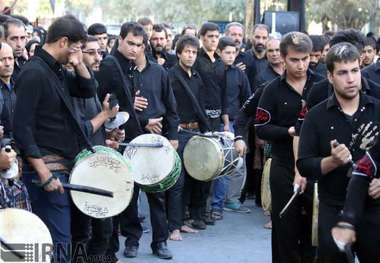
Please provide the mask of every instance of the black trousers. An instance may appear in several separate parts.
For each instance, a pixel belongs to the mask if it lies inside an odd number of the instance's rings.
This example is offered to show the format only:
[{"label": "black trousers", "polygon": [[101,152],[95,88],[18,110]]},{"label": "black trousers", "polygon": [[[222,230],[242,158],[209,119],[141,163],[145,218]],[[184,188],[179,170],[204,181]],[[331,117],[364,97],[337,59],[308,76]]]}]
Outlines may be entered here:
[{"label": "black trousers", "polygon": [[273,158],[271,165],[270,180],[272,203],[272,262],[281,263],[304,263],[313,262],[315,255],[315,251],[311,244],[312,212],[312,192],[309,186],[304,194],[298,196],[294,202],[289,208],[285,214],[280,219],[279,214],[288,201],[291,197],[293,193],[294,166],[287,160],[284,161]]},{"label": "black trousers", "polygon": [[[110,260],[106,257],[106,253],[112,233],[112,218],[98,219],[90,217],[84,214],[72,203],[71,212],[71,226],[72,244],[72,248],[73,262],[81,262],[106,263]],[[85,249],[87,261],[82,257],[74,258],[78,255],[83,255],[83,249]]]},{"label": "black trousers", "polygon": [[[355,243],[353,248],[360,262],[361,263],[375,263],[379,262],[380,256],[380,207],[370,207],[372,208],[367,208],[364,214],[363,219],[357,229],[357,242]],[[334,242],[331,234],[331,230],[340,219],[340,213],[343,207],[330,205],[320,202],[319,207],[319,242],[318,255],[319,259],[318,262],[323,263],[346,263],[348,262],[344,253],[341,253]]]},{"label": "black trousers", "polygon": [[[134,191],[132,199],[128,207],[119,215],[113,218],[113,232],[109,249],[109,254],[116,253],[119,249],[119,238],[118,240],[119,225],[122,236],[126,237],[125,246],[139,246],[139,241],[143,233],[140,221],[138,217],[138,198],[140,190],[136,183],[134,186]],[[168,228],[165,205],[165,193],[161,192],[162,193],[146,193],[149,205],[152,230],[152,241],[151,245],[154,246],[160,242],[166,242],[168,235]]]},{"label": "black trousers", "polygon": [[[176,183],[176,184],[165,192],[166,198],[166,207],[168,222],[168,228],[170,232],[174,231],[175,230],[179,230],[180,228],[183,224],[183,191],[185,178],[183,177],[185,176],[183,170],[182,170],[181,174]],[[183,166],[182,169],[184,169]]]}]

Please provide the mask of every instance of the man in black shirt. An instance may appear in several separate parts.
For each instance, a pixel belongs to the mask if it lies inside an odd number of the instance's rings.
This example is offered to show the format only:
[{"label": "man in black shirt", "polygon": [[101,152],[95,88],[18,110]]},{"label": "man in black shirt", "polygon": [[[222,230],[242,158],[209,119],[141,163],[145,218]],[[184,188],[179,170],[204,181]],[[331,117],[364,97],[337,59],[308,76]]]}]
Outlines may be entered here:
[{"label": "man in black shirt", "polygon": [[4,31],[4,37],[6,42],[12,47],[14,54],[15,60],[14,71],[12,77],[14,81],[18,78],[17,77],[21,70],[21,67],[24,65],[28,58],[25,52],[25,46],[27,41],[26,36],[27,35],[24,23],[20,20],[15,18],[9,18],[3,23]]},{"label": "man in black shirt", "polygon": [[323,50],[325,42],[323,36],[319,35],[311,35],[310,38],[312,40],[313,46],[313,50],[310,56],[310,61],[309,68],[315,72],[325,77],[327,76],[327,72],[326,65],[321,61],[321,57]]},{"label": "man in black shirt", "polygon": [[252,40],[252,49],[251,49],[245,52],[252,57],[254,61],[251,79],[252,80],[266,67],[267,63],[267,61],[265,55],[266,47],[266,43],[269,37],[269,33],[270,31],[268,26],[264,24],[258,24],[254,26]]},{"label": "man in black shirt", "polygon": [[[322,78],[308,69],[309,57],[312,47],[312,42],[307,35],[297,32],[290,32],[284,36],[280,44],[280,51],[286,66],[286,71],[283,76],[272,81],[264,90],[259,102],[256,114],[256,130],[259,138],[269,141],[272,146],[272,160],[270,174],[270,182],[272,202],[272,256],[274,262],[312,262],[314,255],[311,245],[311,219],[312,211],[310,182],[308,187],[305,179],[301,177],[295,166],[295,159],[297,152],[293,150],[293,141],[296,134],[295,127],[299,114],[302,110],[303,106],[302,100],[305,99],[305,94],[314,82]],[[299,197],[282,218],[278,215],[292,195],[295,187],[298,187],[303,195]],[[301,214],[301,210],[306,210],[306,215]]]},{"label": "man in black shirt", "polygon": [[[186,35],[178,39],[176,50],[179,61],[173,68],[169,70],[169,78],[177,103],[177,110],[179,118],[180,127],[191,130],[195,132],[205,132],[210,130],[207,117],[205,113],[204,97],[204,84],[199,74],[193,68],[197,56],[199,45],[198,39],[193,36]],[[190,227],[184,224],[184,207],[189,205],[190,217],[197,221],[201,220],[202,209],[205,205],[206,200],[204,183],[197,180],[188,175],[185,169],[182,169],[182,173],[176,184],[172,188],[167,191],[167,199],[168,219],[170,235],[170,239],[175,240],[182,240],[180,231],[191,233],[197,232]],[[183,161],[183,151],[186,143],[193,135],[183,132],[178,133],[179,141],[178,153]]]},{"label": "man in black shirt", "polygon": [[160,65],[164,67],[167,70],[174,66],[176,64],[177,60],[175,55],[170,54],[166,51],[166,47],[168,36],[166,28],[163,25],[157,24],[153,26],[153,28],[152,35],[150,39],[150,43],[152,50],[153,59]]},{"label": "man in black shirt", "polygon": [[[308,93],[306,103],[308,109],[310,109],[319,103],[326,99],[333,93],[333,89],[327,79],[317,83],[312,87]],[[353,29],[349,29],[337,32],[335,36],[331,39],[330,44],[331,47],[336,44],[343,42],[348,42],[352,44],[361,52],[364,46],[364,35],[360,32]],[[374,83],[378,80],[375,78],[371,78],[376,74],[368,74],[369,79],[364,78],[368,75],[363,74],[362,81],[362,88],[364,92],[368,95],[378,98],[380,98],[380,87],[378,83]],[[368,70],[368,73],[372,71],[373,70]]]},{"label": "man in black shirt", "polygon": [[[70,200],[68,191],[64,191],[61,182],[68,182],[71,168],[75,157],[82,148],[89,145],[88,141],[76,119],[71,101],[71,96],[82,97],[91,97],[95,95],[95,82],[82,60],[81,46],[87,35],[81,23],[74,16],[65,16],[55,20],[49,28],[46,43],[42,48],[38,48],[35,55],[29,63],[25,65],[16,83],[17,97],[14,119],[14,136],[24,158],[23,179],[27,186],[31,197],[33,210],[46,224],[51,234],[55,245],[59,244],[66,252],[69,258],[62,254],[55,255],[54,262],[70,262],[70,255],[68,249],[71,241],[70,230]],[[63,69],[62,65],[70,63],[75,70],[75,76]],[[36,186],[31,180],[40,180],[42,187]]]},{"label": "man in black shirt", "polygon": [[107,29],[104,25],[99,23],[94,23],[96,24],[92,24],[88,29],[88,34],[92,36],[96,37],[97,40],[99,44],[100,48],[102,52],[102,56],[104,57],[109,54],[108,53],[107,47],[108,39]]},{"label": "man in black shirt", "polygon": [[218,81],[216,69],[222,63],[216,53],[216,51],[218,44],[220,31],[218,25],[210,22],[205,22],[202,26],[199,32],[202,46],[197,56],[197,59],[194,65],[194,69],[199,73],[205,85],[205,101],[206,113],[209,119],[209,122],[213,131],[219,131],[221,121],[221,117],[225,110],[223,103],[223,98],[222,89]]},{"label": "man in black shirt", "polygon": [[375,39],[372,37],[366,37],[364,40],[364,46],[362,52],[362,58],[361,67],[364,68],[374,63],[375,62],[376,48],[376,39]]},{"label": "man in black shirt", "polygon": [[[333,86],[334,92],[329,98],[313,108],[308,112],[304,121],[301,132],[297,165],[301,174],[309,179],[319,179],[319,215],[318,220],[319,228],[318,233],[319,247],[318,252],[319,262],[328,263],[347,262],[344,254],[339,252],[331,236],[331,230],[340,220],[340,216],[346,197],[346,191],[349,180],[347,174],[350,170],[352,161],[356,161],[364,155],[365,151],[362,146],[371,138],[367,135],[372,132],[372,126],[380,126],[380,105],[377,100],[361,92],[360,55],[359,51],[351,43],[340,43],[332,46],[326,57],[326,63],[328,70],[328,79]],[[358,253],[366,251],[362,250],[361,244],[357,244]],[[362,262],[371,262],[365,260]]]}]

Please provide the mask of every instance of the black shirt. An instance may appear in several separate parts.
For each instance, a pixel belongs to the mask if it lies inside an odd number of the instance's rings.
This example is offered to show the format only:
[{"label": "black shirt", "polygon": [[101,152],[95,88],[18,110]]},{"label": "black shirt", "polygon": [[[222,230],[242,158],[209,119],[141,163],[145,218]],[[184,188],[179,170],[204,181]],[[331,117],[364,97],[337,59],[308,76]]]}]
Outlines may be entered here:
[{"label": "black shirt", "polygon": [[191,78],[178,64],[168,71],[169,75],[170,84],[173,90],[175,98],[177,102],[177,110],[179,118],[180,123],[198,122],[200,126],[200,130],[203,132],[210,130],[207,118],[205,114],[204,95],[204,84],[198,72],[192,69],[192,73]]},{"label": "black shirt", "polygon": [[251,49],[245,52],[252,58],[253,62],[252,68],[253,80],[258,76],[258,74],[264,70],[268,64],[268,62],[265,55],[263,58],[258,58],[255,53],[253,49]]},{"label": "black shirt", "polygon": [[146,98],[148,102],[148,107],[142,111],[137,112],[141,125],[141,127],[145,127],[148,123],[149,119],[163,117],[163,133],[168,139],[173,140],[178,139],[178,118],[176,110],[177,107],[173,91],[169,83],[168,75],[164,68],[156,63],[148,60],[146,66],[140,73],[137,69],[137,66],[133,71],[133,78],[132,80],[135,92],[140,91],[141,96]]},{"label": "black shirt", "polygon": [[138,117],[134,109],[133,102],[135,93],[133,91],[132,84],[129,79],[133,76],[133,64],[127,59],[116,49],[113,55],[109,55],[101,61],[100,69],[96,76],[99,83],[98,94],[100,101],[103,101],[107,93],[112,93],[116,95],[120,107],[118,111],[124,111],[129,112],[130,118],[124,126],[127,141],[131,140],[143,133]]},{"label": "black shirt", "polygon": [[242,63],[246,66],[246,68],[244,72],[248,78],[252,90],[253,92],[253,85],[252,85],[254,81],[254,59],[252,56],[245,52],[241,52],[241,50],[235,59],[234,64],[235,65]]},{"label": "black shirt", "polygon": [[377,62],[370,65],[362,69],[362,73],[363,77],[372,81],[379,85],[380,85],[380,63],[378,60]]},{"label": "black shirt", "polygon": [[95,96],[95,79],[86,79],[75,75],[65,70],[51,55],[41,48],[37,48],[35,55],[23,68],[16,83],[17,98],[14,116],[14,125],[13,129],[16,142],[24,156],[38,158],[53,153],[61,156],[69,160],[73,159],[83,146],[87,146],[88,142],[76,118],[71,101],[70,96],[83,97],[89,98]]},{"label": "black shirt", "polygon": [[[162,66],[167,70],[173,67],[177,62],[177,56],[172,54],[170,54],[164,50],[163,51],[159,53],[159,54],[165,61],[163,65]],[[152,57],[151,57],[154,62],[157,62],[158,55],[155,51],[156,50],[152,49]]]},{"label": "black shirt", "polygon": [[[198,52],[197,60],[194,65],[194,69],[199,73],[205,85],[205,103],[206,111],[209,112],[209,109],[212,115],[208,117],[218,117],[225,112],[223,102],[223,98],[222,89],[218,81],[217,71],[217,67],[224,63],[215,55],[215,62],[212,62],[210,58],[203,48]],[[219,116],[214,116],[215,110]]]},{"label": "black shirt", "polygon": [[[307,108],[310,109],[319,103],[323,101],[333,94],[333,90],[332,86],[329,82],[328,79],[325,79],[316,83],[315,83],[308,93],[306,101]],[[362,78],[362,91],[366,94],[374,97],[380,99],[380,85],[379,85],[374,82],[363,77]]]},{"label": "black shirt", "polygon": [[269,141],[272,145],[272,154],[274,158],[285,161],[290,164],[294,161],[293,148],[292,143],[294,138],[289,135],[288,130],[290,127],[295,126],[299,115],[303,108],[302,102],[305,98],[305,95],[312,85],[315,82],[323,78],[309,70],[307,73],[307,80],[302,95],[295,91],[295,89],[289,85],[286,79],[286,71],[283,76],[275,79],[265,88],[259,102],[256,113],[256,130],[259,138]]},{"label": "black shirt", "polygon": [[326,100],[311,109],[306,116],[301,130],[297,166],[302,176],[319,180],[319,198],[321,202],[331,205],[343,206],[346,195],[346,190],[349,179],[347,173],[350,165],[342,166],[322,176],[321,167],[321,160],[331,155],[331,149],[330,142],[336,139],[339,143],[347,145],[351,153],[353,161],[356,161],[364,155],[364,151],[359,148],[361,141],[361,135],[354,140],[354,135],[358,134],[358,130],[362,124],[367,125],[370,121],[377,125],[380,125],[380,102],[376,99],[361,93],[358,111],[353,116],[353,123],[350,123],[342,111],[335,95],[331,96]]},{"label": "black shirt", "polygon": [[217,73],[219,78],[220,84],[223,88],[224,103],[222,104],[226,105],[226,114],[228,114],[231,121],[235,120],[241,108],[245,102],[251,95],[251,90],[249,82],[247,77],[241,69],[233,65],[229,66],[220,65],[217,69]]},{"label": "black shirt", "polygon": [[10,123],[9,121],[9,129],[12,130],[13,123],[13,119],[14,111],[16,103],[16,96],[13,79],[10,83],[9,85],[8,85],[4,83],[4,82],[0,80],[0,85],[3,101],[4,99],[4,110],[7,111],[7,115],[9,116]]},{"label": "black shirt", "polygon": [[264,69],[262,70],[260,74],[256,76],[254,83],[254,87],[251,88],[255,91],[256,91],[260,88],[262,88],[268,84],[271,81],[276,78],[280,76],[273,68],[271,64],[268,63]]},{"label": "black shirt", "polygon": [[14,70],[12,76],[12,80],[15,81],[17,80],[18,76],[21,71],[22,68],[27,61],[28,60],[26,60],[22,57],[17,57],[19,58],[15,58],[14,66]]}]

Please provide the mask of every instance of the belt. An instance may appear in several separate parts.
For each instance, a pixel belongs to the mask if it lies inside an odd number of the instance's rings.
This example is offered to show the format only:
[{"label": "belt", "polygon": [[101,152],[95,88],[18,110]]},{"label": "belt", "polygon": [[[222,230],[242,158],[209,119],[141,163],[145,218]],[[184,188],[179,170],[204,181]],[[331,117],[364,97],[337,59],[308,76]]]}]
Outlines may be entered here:
[{"label": "belt", "polygon": [[181,128],[188,129],[199,129],[199,125],[198,122],[191,122],[187,123],[182,123],[179,125]]},{"label": "belt", "polygon": [[63,161],[64,159],[63,157],[56,155],[45,155],[47,156],[43,156],[42,158],[45,163],[45,164],[50,171],[67,171],[69,170],[68,167],[61,163],[60,161]]}]

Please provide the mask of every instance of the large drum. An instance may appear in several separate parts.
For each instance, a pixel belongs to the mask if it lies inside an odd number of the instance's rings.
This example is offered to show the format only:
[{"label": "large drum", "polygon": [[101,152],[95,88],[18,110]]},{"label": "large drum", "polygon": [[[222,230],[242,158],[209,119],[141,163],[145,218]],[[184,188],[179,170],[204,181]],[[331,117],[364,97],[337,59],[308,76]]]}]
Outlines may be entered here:
[{"label": "large drum", "polygon": [[239,156],[234,147],[234,135],[231,133],[214,133],[215,137],[196,135],[191,138],[185,146],[183,155],[184,165],[189,175],[198,180],[203,181],[210,181],[215,179],[220,176],[227,176],[231,175],[242,165],[243,161]]},{"label": "large drum", "polygon": [[162,147],[145,147],[127,146],[124,152],[124,157],[129,160],[133,168],[133,176],[135,181],[144,192],[159,192],[166,191],[174,185],[178,179],[181,173],[181,161],[176,151],[165,137],[155,134],[143,134],[131,141],[130,145],[141,145],[139,146],[147,145],[162,144]]},{"label": "large drum", "polygon": [[132,197],[134,182],[132,176],[132,170],[127,160],[118,152],[110,148],[102,146],[94,146],[95,154],[88,150],[84,150],[78,154],[75,160],[75,165],[71,173],[70,179],[70,183],[98,188],[113,192],[113,197],[109,197],[76,191],[70,191],[71,196],[74,203],[82,213],[95,218],[105,218],[114,216],[120,213],[127,208]]},{"label": "large drum", "polygon": [[[34,262],[38,263],[51,262],[51,251],[53,251],[53,242],[49,231],[47,227],[37,215],[22,209],[10,208],[0,209],[0,237],[2,242],[6,242],[1,244],[0,251],[1,256],[0,258],[0,262]],[[13,253],[17,250],[17,254]],[[19,256],[23,257],[23,259],[18,257]]]}]

